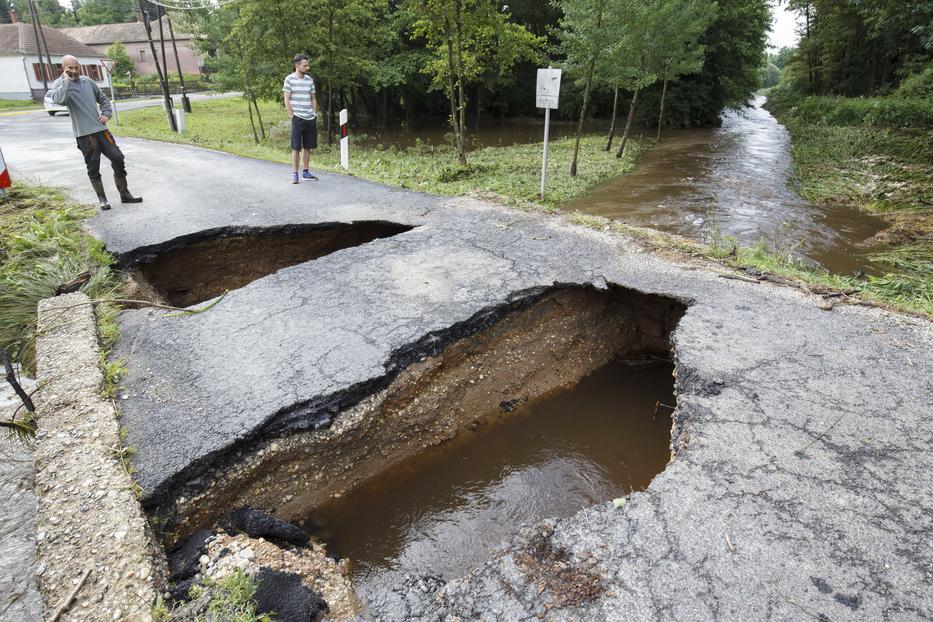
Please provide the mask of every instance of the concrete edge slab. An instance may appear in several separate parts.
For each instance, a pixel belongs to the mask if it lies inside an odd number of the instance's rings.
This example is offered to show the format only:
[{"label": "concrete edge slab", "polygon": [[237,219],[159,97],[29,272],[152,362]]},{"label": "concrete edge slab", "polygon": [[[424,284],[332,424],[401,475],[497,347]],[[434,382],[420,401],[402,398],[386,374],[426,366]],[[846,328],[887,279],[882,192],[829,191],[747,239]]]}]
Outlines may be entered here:
[{"label": "concrete edge slab", "polygon": [[151,619],[151,609],[166,575],[164,558],[152,537],[150,527],[135,496],[133,482],[119,459],[122,452],[115,406],[99,396],[103,379],[93,306],[85,294],[78,293],[41,300],[39,307],[37,351],[38,381],[41,389],[37,395],[38,432],[36,445],[37,555],[40,567],[39,586],[48,619],[64,606],[60,620],[102,621],[131,620],[138,622]]}]

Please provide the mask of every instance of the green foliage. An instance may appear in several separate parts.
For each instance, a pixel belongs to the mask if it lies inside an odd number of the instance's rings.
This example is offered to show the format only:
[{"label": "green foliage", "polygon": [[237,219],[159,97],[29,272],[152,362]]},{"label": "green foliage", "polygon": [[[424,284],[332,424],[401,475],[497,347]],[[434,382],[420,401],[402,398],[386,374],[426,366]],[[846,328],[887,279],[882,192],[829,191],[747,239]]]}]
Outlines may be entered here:
[{"label": "green foliage", "polygon": [[272,618],[266,614],[260,615],[256,613],[256,604],[253,600],[257,587],[256,581],[238,569],[235,573],[217,582],[214,586],[209,611],[219,619],[231,622],[273,622]]},{"label": "green foliage", "polygon": [[888,93],[905,74],[922,71],[933,59],[933,0],[910,1],[868,0],[849,1],[831,0],[790,0],[788,6],[798,14],[803,34],[796,53],[788,65],[788,81],[802,94],[860,96]]},{"label": "green foliage", "polygon": [[778,114],[792,114],[794,120],[801,123],[836,126],[863,126],[885,128],[894,128],[933,129],[933,99],[908,99],[895,96],[867,98],[825,97],[803,97],[785,84],[769,93],[767,105],[768,109]]},{"label": "green foliage", "polygon": [[0,112],[7,110],[28,109],[40,107],[40,106],[31,100],[18,100],[0,99]]},{"label": "green foliage", "polygon": [[[0,202],[0,319],[0,343],[15,361],[20,362],[28,372],[35,369],[35,341],[37,305],[39,300],[54,295],[56,287],[87,271],[93,276],[80,290],[96,301],[116,298],[119,282],[111,267],[113,262],[100,243],[90,238],[81,225],[84,219],[95,213],[85,207],[69,203],[55,190],[16,184]],[[97,304],[99,329],[106,342],[112,342],[116,334],[115,309],[111,304]]]},{"label": "green foliage", "polygon": [[[813,201],[841,202],[883,215],[891,224],[892,242],[901,245],[869,255],[869,259],[885,274],[845,284],[873,299],[885,301],[906,309],[933,315],[933,191],[933,130],[930,102],[895,98],[857,98],[801,97],[785,84],[769,94],[768,107],[789,130],[792,138],[796,189],[803,198]],[[902,130],[897,127],[906,124],[905,120],[927,129]]]},{"label": "green foliage", "polygon": [[[759,69],[766,46],[771,17],[771,8],[769,0],[718,0],[716,16],[699,40],[705,52],[702,68],[697,72],[683,77],[676,83],[671,85],[668,95],[670,113],[669,117],[671,126],[714,125],[718,123],[720,111],[725,107],[737,108],[746,104],[750,96],[760,85]],[[646,92],[644,98],[647,107],[657,97],[656,93]]]},{"label": "green foliage", "polygon": [[[138,14],[138,6],[136,0],[82,0],[77,11],[79,25],[84,26],[129,22],[136,21]],[[156,14],[154,10],[151,14],[154,18]]]},{"label": "green foliage", "polygon": [[132,76],[135,75],[135,66],[132,60],[128,54],[125,45],[120,41],[115,41],[106,49],[106,57],[116,61],[112,71],[115,81],[124,78],[128,75]]},{"label": "green foliage", "polygon": [[465,139],[467,98],[465,93],[468,85],[485,74],[488,79],[507,82],[507,72],[520,60],[536,60],[544,40],[527,31],[523,26],[511,22],[507,13],[500,11],[499,4],[492,0],[406,0],[405,10],[411,17],[412,39],[423,39],[430,54],[429,61],[422,71],[432,78],[431,87],[438,90],[444,89],[450,104],[450,123],[456,138],[458,158],[461,164],[466,165]]},{"label": "green foliage", "polygon": [[[450,147],[403,150],[354,147],[351,161],[352,175],[389,185],[446,195],[457,195],[477,191],[492,192],[514,202],[538,201],[541,160],[541,144],[490,147],[471,152],[469,168],[452,167],[450,161],[455,151]],[[187,134],[173,134],[165,128],[164,117],[157,108],[131,110],[121,115],[121,124],[113,130],[124,135],[187,143],[255,158],[285,163],[290,161],[288,134],[284,110],[272,103],[262,103],[259,108],[273,127],[269,140],[259,145],[253,143],[242,100],[223,99],[199,103],[198,114],[190,116]],[[581,143],[581,157],[585,166],[576,178],[567,174],[573,151],[573,139],[553,140],[549,153],[548,192],[544,205],[552,207],[584,194],[596,184],[632,170],[639,154],[649,147],[648,141],[635,141],[621,160],[600,149],[603,138],[596,136],[584,136]],[[313,167],[339,172],[339,150],[325,147],[316,151],[312,161]]]},{"label": "green foliage", "polygon": [[898,88],[894,93],[895,97],[906,99],[925,99],[928,101],[933,100],[933,63],[930,63],[923,71],[912,74],[903,80]]},{"label": "green foliage", "polygon": [[118,389],[120,380],[125,374],[127,370],[122,360],[118,359],[111,361],[107,361],[107,351],[101,351],[101,366],[103,374],[103,385],[100,392],[101,396],[105,399],[111,399],[115,397]]}]

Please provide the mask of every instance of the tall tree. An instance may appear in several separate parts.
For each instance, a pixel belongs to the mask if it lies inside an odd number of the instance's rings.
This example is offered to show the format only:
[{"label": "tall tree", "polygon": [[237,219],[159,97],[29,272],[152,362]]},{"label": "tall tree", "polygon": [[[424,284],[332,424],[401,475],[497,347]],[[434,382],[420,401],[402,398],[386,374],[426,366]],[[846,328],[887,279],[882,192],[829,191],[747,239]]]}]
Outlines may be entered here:
[{"label": "tall tree", "polygon": [[607,50],[616,42],[618,35],[616,29],[619,13],[617,0],[558,0],[558,4],[563,14],[559,21],[559,29],[557,33],[559,54],[563,57],[563,67],[578,86],[583,86],[583,95],[570,171],[570,176],[576,176],[579,148],[583,126],[597,65],[605,55]]},{"label": "tall tree", "polygon": [[378,72],[380,58],[375,54],[384,33],[378,26],[388,20],[388,0],[312,0],[311,5],[313,13],[317,16],[309,42],[314,42],[315,51],[318,56],[316,82],[323,87],[325,131],[329,145],[333,143],[336,111],[334,103],[336,96],[348,94],[361,83],[370,79]]},{"label": "tall tree", "polygon": [[130,77],[135,73],[135,66],[127,51],[125,45],[119,40],[113,43],[107,48],[106,53],[107,57],[116,61],[112,71],[113,75],[119,79]]},{"label": "tall tree", "polygon": [[718,8],[717,4],[708,0],[670,0],[668,4],[667,16],[660,25],[660,32],[656,40],[657,48],[652,57],[658,78],[662,83],[662,91],[660,99],[656,141],[661,142],[663,121],[668,82],[677,79],[681,76],[695,73],[702,68],[705,55],[705,48],[701,41],[702,36],[715,18]]},{"label": "tall tree", "polygon": [[432,77],[432,88],[446,90],[450,106],[450,122],[454,133],[459,163],[466,165],[465,137],[466,131],[467,85],[478,78],[487,67],[494,67],[502,76],[521,58],[534,58],[543,41],[518,24],[511,22],[508,13],[500,11],[498,3],[493,0],[408,0],[407,7],[414,17],[412,37],[422,38],[433,56],[423,71]]},{"label": "tall tree", "polygon": [[705,48],[705,55],[702,69],[696,73],[684,76],[678,81],[676,92],[671,89],[677,105],[678,113],[683,124],[699,125],[714,125],[719,123],[720,112],[727,107],[737,108],[746,104],[759,85],[759,69],[766,44],[771,22],[771,0],[718,0],[718,10],[715,19],[703,35],[700,42]]},{"label": "tall tree", "polygon": [[[85,26],[136,21],[139,11],[137,2],[133,0],[84,0],[77,12],[80,25]],[[157,14],[154,10],[151,15],[154,20]]]}]

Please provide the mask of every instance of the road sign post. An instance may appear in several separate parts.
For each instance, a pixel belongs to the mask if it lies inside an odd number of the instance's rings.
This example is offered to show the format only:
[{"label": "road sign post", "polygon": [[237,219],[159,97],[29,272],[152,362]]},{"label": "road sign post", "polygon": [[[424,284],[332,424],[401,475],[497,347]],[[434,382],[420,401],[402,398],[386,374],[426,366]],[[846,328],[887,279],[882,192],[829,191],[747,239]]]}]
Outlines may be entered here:
[{"label": "road sign post", "polygon": [[341,165],[345,170],[349,170],[348,141],[348,109],[343,109],[339,112],[340,132],[340,161]]},{"label": "road sign post", "polygon": [[544,139],[540,194],[542,199],[545,195],[548,155],[550,109],[557,109],[559,101],[560,84],[562,70],[549,67],[545,69],[538,69],[537,73],[536,96],[536,107],[545,109],[545,118]]},{"label": "road sign post", "polygon": [[11,186],[11,178],[3,157],[2,150],[0,150],[0,197],[4,196],[6,192]]},{"label": "road sign post", "polygon": [[113,70],[117,62],[115,59],[101,58],[101,63],[107,73],[111,94],[111,102],[113,109],[113,118],[116,125],[119,125],[117,107],[114,91],[113,80]]}]

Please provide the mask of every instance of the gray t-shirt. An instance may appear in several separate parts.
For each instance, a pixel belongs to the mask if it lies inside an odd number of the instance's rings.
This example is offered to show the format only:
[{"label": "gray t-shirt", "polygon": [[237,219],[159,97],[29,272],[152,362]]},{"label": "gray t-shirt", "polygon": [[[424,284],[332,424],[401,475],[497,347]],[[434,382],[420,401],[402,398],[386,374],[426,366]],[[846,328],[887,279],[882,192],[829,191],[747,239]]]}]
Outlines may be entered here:
[{"label": "gray t-shirt", "polygon": [[309,75],[305,74],[303,78],[299,78],[294,72],[286,77],[283,86],[283,92],[287,92],[291,93],[291,105],[294,115],[305,120],[312,120],[316,118],[316,111],[313,110],[311,96],[315,91],[314,81]]},{"label": "gray t-shirt", "polygon": [[54,103],[66,106],[69,110],[75,137],[79,137],[100,132],[108,128],[97,120],[101,114],[112,118],[113,110],[110,100],[105,96],[95,82],[86,76],[80,76],[76,79],[67,81],[62,77],[58,78],[50,88],[51,99]]}]

